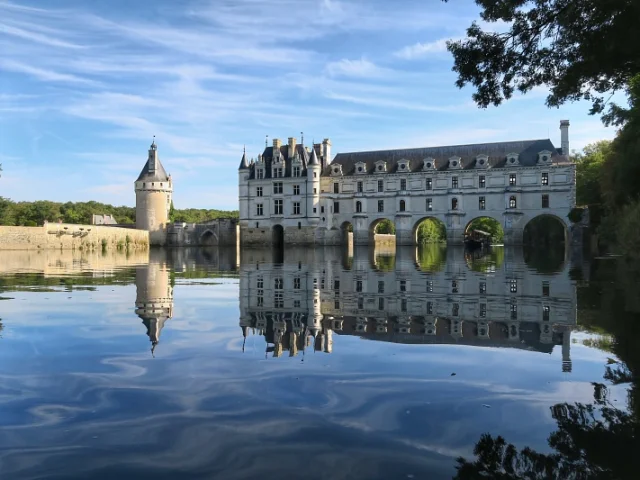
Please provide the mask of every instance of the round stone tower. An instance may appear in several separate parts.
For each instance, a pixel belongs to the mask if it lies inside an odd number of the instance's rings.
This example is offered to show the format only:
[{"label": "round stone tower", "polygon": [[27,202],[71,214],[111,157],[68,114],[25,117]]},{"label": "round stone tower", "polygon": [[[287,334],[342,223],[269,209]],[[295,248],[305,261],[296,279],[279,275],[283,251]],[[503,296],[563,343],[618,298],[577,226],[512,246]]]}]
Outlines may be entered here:
[{"label": "round stone tower", "polygon": [[148,159],[138,178],[135,183],[136,201],[136,228],[149,231],[151,245],[164,245],[166,241],[166,227],[169,222],[169,213],[171,205],[173,188],[171,176],[167,174],[158,157],[157,146],[154,139],[148,152]]}]

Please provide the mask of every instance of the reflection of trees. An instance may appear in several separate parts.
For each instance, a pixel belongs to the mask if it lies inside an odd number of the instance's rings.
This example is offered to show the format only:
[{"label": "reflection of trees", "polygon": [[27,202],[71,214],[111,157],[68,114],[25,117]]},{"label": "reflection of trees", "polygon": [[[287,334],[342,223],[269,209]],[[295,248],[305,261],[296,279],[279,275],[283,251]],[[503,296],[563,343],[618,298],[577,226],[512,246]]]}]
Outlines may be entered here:
[{"label": "reflection of trees", "polygon": [[558,404],[550,408],[552,415],[557,424],[557,430],[549,436],[548,443],[554,453],[540,453],[528,447],[518,450],[513,444],[509,444],[503,437],[483,434],[474,449],[475,461],[470,461],[462,457],[458,459],[456,480],[487,479],[511,480],[520,479],[556,479],[560,480],[613,479],[635,478],[640,469],[640,429],[630,413],[614,407],[607,397],[607,388],[602,384],[594,384],[594,404]]},{"label": "reflection of trees", "polygon": [[[495,271],[501,267],[504,262],[504,249],[500,247],[492,247],[490,251],[481,250],[477,250],[474,252],[465,252],[465,259],[469,268],[473,271],[484,273]],[[476,251],[478,255],[476,256]]]},{"label": "reflection of trees", "polygon": [[377,271],[386,272],[390,272],[395,270],[395,263],[396,259],[395,255],[387,255],[375,254],[374,261],[375,267]]},{"label": "reflection of trees", "polygon": [[553,248],[549,248],[525,247],[523,251],[524,259],[525,262],[528,267],[533,268],[539,273],[546,274],[558,272],[562,270],[565,257],[565,250],[557,245]]},{"label": "reflection of trees", "polygon": [[438,272],[444,269],[446,261],[446,245],[431,244],[429,245],[420,245],[417,249],[417,260],[419,268],[422,271],[432,273]]}]

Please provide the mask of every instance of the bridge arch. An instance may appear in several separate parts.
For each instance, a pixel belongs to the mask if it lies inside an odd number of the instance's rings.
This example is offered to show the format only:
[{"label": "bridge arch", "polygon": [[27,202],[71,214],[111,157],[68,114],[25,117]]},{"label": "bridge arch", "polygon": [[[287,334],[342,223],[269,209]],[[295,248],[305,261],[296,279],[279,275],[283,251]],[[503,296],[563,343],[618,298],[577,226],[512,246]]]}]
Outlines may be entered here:
[{"label": "bridge arch", "polygon": [[215,232],[210,229],[206,229],[200,236],[200,244],[206,246],[217,246],[218,244],[218,237],[215,233]]},{"label": "bridge arch", "polygon": [[272,231],[272,242],[274,246],[278,247],[282,247],[284,244],[284,229],[282,225],[277,224],[273,226]]},{"label": "bridge arch", "polygon": [[[435,216],[426,216],[419,219],[414,223],[412,231],[412,237],[414,245],[419,245],[422,243],[438,243],[447,241],[447,235],[446,224],[440,219]],[[419,238],[421,224],[427,221],[431,223],[432,227],[428,229],[431,238]],[[427,230],[424,226],[423,231]],[[423,235],[428,234],[425,231]]]},{"label": "bridge arch", "polygon": [[562,243],[565,247],[570,245],[571,235],[570,227],[566,220],[554,214],[548,213],[543,213],[527,219],[523,223],[521,243],[527,245],[535,247],[544,246],[554,246]]},{"label": "bridge arch", "polygon": [[394,220],[386,217],[381,217],[372,221],[369,226],[368,232],[370,245],[374,245],[375,243],[376,234],[381,234],[396,235],[396,228]]},{"label": "bridge arch", "polygon": [[468,222],[465,227],[463,233],[466,235],[471,229],[476,229],[485,231],[492,234],[492,243],[502,243],[504,240],[504,228],[502,220],[491,215],[479,215]]}]

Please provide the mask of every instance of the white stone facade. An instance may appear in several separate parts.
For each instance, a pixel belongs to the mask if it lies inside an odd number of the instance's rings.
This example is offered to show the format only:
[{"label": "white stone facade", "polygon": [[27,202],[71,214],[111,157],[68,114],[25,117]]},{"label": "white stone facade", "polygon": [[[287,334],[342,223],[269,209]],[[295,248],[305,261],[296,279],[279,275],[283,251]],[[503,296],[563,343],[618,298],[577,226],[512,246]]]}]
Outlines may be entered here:
[{"label": "white stone facade", "polygon": [[286,151],[296,153],[295,139],[289,139],[289,146],[282,147],[278,139],[255,161],[248,162],[244,156],[239,171],[241,243],[245,244],[274,242],[283,230],[284,243],[337,245],[344,243],[346,227],[352,225],[354,244],[371,244],[376,223],[385,218],[395,223],[397,244],[415,245],[417,225],[426,218],[436,218],[446,226],[448,244],[462,244],[466,227],[477,217],[489,217],[499,221],[505,232],[505,244],[522,244],[524,228],[529,221],[541,215],[553,216],[563,224],[569,241],[570,228],[567,216],[575,204],[575,165],[568,160],[568,120],[561,124],[563,149],[556,149],[550,140],[540,140],[402,150],[345,153],[338,155],[331,161],[329,140],[308,149],[297,145],[300,169],[296,170]]}]

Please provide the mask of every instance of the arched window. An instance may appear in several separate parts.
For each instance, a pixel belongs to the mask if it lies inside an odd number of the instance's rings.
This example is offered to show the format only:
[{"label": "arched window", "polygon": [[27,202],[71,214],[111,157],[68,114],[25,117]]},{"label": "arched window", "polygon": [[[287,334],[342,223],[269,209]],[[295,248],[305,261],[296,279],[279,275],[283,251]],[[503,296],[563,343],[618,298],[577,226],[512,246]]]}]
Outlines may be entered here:
[{"label": "arched window", "polygon": [[457,198],[453,198],[451,202],[451,209],[453,210],[457,210],[458,208],[458,200]]},{"label": "arched window", "polygon": [[516,198],[515,196],[510,196],[509,201],[509,207],[510,209],[514,209],[517,207],[517,203]]},{"label": "arched window", "polygon": [[357,201],[356,204],[356,213],[361,213],[362,211],[362,205],[360,201]]},{"label": "arched window", "polygon": [[404,200],[400,200],[399,209],[402,212],[404,212],[406,208],[406,204]]}]

